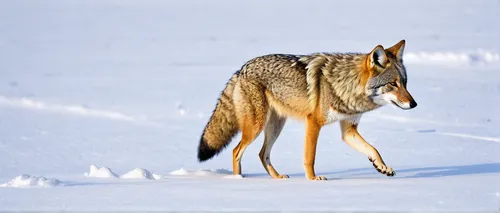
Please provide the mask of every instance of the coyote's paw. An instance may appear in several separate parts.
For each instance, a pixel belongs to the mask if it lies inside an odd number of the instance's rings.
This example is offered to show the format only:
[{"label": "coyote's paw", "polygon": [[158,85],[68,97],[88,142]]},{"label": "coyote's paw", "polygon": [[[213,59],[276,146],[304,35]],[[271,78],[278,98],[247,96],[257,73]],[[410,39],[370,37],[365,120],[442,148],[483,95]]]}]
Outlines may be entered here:
[{"label": "coyote's paw", "polygon": [[395,171],[392,168],[387,166],[380,162],[370,158],[369,159],[373,164],[373,165],[377,171],[388,176],[393,176],[395,175]]},{"label": "coyote's paw", "polygon": [[327,178],[323,176],[315,176],[311,178],[308,177],[309,180],[327,180]]},{"label": "coyote's paw", "polygon": [[289,178],[289,176],[285,174],[278,174],[274,176],[271,175],[272,178],[275,179],[285,179]]},{"label": "coyote's paw", "polygon": [[278,179],[288,179],[289,177],[289,176],[285,174],[281,174],[276,177]]}]

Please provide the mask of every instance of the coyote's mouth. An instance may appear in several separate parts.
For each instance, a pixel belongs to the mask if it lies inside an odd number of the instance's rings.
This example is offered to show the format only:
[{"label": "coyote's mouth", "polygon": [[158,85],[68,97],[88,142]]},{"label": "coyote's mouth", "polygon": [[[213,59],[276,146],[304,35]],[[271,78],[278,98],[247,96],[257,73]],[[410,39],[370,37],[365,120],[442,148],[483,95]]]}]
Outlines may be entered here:
[{"label": "coyote's mouth", "polygon": [[396,102],[392,100],[391,101],[392,103],[398,107],[404,110],[408,110],[414,108],[412,107],[403,107],[401,106]]},{"label": "coyote's mouth", "polygon": [[392,99],[391,102],[398,107],[402,109],[406,110],[406,109],[402,107],[394,101]]}]

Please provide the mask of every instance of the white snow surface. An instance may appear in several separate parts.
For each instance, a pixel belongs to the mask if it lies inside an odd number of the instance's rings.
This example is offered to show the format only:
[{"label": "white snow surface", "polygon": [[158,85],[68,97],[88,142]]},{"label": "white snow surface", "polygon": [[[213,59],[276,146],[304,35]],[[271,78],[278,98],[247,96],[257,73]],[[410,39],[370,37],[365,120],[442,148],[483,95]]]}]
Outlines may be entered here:
[{"label": "white snow surface", "polygon": [[[271,210],[292,211],[315,210],[350,211],[498,211],[500,207],[500,27],[500,1],[400,1],[392,0],[370,1],[309,1],[287,0],[263,1],[197,0],[175,1],[56,0],[52,1],[3,1],[0,7],[0,184],[0,211],[52,210],[57,211],[136,211],[159,210],[184,211],[258,211]],[[378,44],[389,47],[402,39],[407,40],[404,59],[408,75],[408,89],[419,105],[414,109],[405,111],[391,105],[363,115],[359,127],[360,134],[378,149],[387,165],[396,171],[396,177],[387,177],[378,173],[365,156],[342,142],[337,123],[323,127],[319,138],[315,165],[316,173],[327,177],[328,181],[307,181],[304,176],[303,164],[304,122],[292,119],[288,120],[272,151],[271,160],[276,169],[291,178],[279,180],[271,179],[262,166],[258,156],[263,140],[263,133],[246,149],[242,162],[243,176],[232,175],[232,151],[241,135],[237,135],[223,152],[209,161],[198,163],[196,156],[200,136],[227,81],[248,59],[270,53],[306,54],[316,52],[369,52]]]},{"label": "white snow surface", "polygon": [[241,175],[234,175],[232,171],[225,169],[199,169],[195,171],[193,170],[187,170],[183,168],[180,168],[169,173],[170,175],[187,176],[210,176],[226,178],[233,178],[237,179],[239,178],[243,178],[243,176]]}]

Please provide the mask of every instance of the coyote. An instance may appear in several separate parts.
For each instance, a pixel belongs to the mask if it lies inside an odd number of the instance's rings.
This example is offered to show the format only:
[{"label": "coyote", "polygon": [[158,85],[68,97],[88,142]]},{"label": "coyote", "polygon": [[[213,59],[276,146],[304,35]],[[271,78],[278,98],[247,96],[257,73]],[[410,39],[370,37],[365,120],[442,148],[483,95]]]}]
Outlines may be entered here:
[{"label": "coyote", "polygon": [[212,115],[203,131],[198,149],[198,158],[200,162],[208,160],[224,149],[238,132],[242,131],[241,140],[233,150],[233,171],[235,175],[241,175],[241,158],[248,145],[264,130],[265,134],[264,143],[259,154],[263,166],[272,178],[288,178],[288,176],[277,172],[271,163],[270,156],[271,150],[288,117],[305,121],[306,134],[305,139],[304,161],[305,177],[310,180],[327,180],[322,176],[316,176],[314,168],[317,141],[321,127],[339,120],[343,140],[352,147],[367,156],[377,171],[388,176],[396,175],[394,170],[386,165],[378,151],[372,146],[358,133],[357,128],[362,114],[390,103],[404,110],[411,109],[418,105],[407,90],[407,75],[402,59],[406,40],[402,40],[386,50],[382,45],[377,45],[370,53],[317,53],[306,55],[272,54],[255,57],[243,65],[240,70],[234,73],[221,93]]}]

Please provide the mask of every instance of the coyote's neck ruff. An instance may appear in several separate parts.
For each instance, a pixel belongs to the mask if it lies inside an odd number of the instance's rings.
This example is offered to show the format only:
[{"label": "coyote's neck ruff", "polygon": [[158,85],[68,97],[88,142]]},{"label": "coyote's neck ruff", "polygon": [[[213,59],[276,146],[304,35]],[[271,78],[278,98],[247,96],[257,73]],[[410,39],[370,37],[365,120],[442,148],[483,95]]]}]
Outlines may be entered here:
[{"label": "coyote's neck ruff", "polygon": [[386,50],[380,44],[369,53],[320,53],[305,55],[272,54],[257,57],[248,61],[232,77],[222,92],[214,111],[201,137],[198,154],[200,162],[209,159],[221,151],[240,130],[242,134],[241,142],[233,149],[233,166],[234,174],[241,174],[240,160],[246,147],[264,130],[265,138],[260,155],[264,168],[273,178],[283,178],[288,176],[279,174],[270,163],[270,151],[285,123],[287,117],[293,117],[306,122],[306,139],[304,162],[307,179],[326,179],[316,175],[313,168],[317,140],[321,126],[340,120],[343,140],[359,151],[365,153],[379,171],[390,176],[394,175],[393,170],[385,165],[377,150],[365,141],[356,130],[362,114],[389,103],[393,104],[403,109],[415,108],[416,103],[406,89],[407,77],[402,58],[405,44],[404,40]]},{"label": "coyote's neck ruff", "polygon": [[[309,102],[313,108],[318,106],[325,110],[332,109],[342,114],[353,115],[369,111],[381,106],[373,102],[365,89],[365,86],[370,74],[369,72],[363,72],[366,68],[366,55],[357,53],[337,54],[320,53],[300,57],[294,66],[304,66],[306,71],[308,90]],[[320,100],[320,96],[325,98]]]}]

